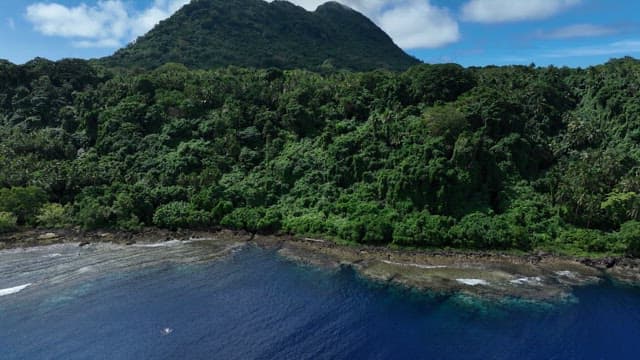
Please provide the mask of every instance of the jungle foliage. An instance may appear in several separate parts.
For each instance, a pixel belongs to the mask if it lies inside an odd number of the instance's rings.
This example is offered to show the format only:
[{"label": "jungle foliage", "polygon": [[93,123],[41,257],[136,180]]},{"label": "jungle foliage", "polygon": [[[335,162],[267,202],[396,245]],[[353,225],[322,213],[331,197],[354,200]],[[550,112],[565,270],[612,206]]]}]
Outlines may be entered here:
[{"label": "jungle foliage", "polygon": [[184,228],[221,226],[255,232],[326,236],[356,243],[477,249],[545,249],[567,252],[600,252],[640,254],[640,62],[629,57],[586,69],[525,66],[466,68],[451,64],[415,66],[402,73],[385,71],[316,73],[300,70],[226,68],[211,70],[193,70],[171,63],[149,72],[116,72],[71,59],[55,63],[37,59],[20,67],[6,62],[0,64],[0,231],[20,225],[65,226],[65,221],[87,228],[117,228],[134,230],[144,226]]}]

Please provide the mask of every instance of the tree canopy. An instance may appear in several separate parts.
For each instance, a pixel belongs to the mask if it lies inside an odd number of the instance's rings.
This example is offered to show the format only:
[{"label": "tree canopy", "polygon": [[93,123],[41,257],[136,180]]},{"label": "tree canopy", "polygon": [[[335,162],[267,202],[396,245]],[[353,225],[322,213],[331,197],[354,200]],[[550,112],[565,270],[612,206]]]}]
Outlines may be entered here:
[{"label": "tree canopy", "polygon": [[4,231],[23,224],[59,225],[67,215],[69,222],[87,228],[137,229],[144,225],[177,228],[222,226],[256,232],[327,236],[353,242],[422,247],[449,247],[479,249],[546,249],[574,253],[599,252],[640,254],[640,65],[638,60],[624,58],[586,69],[524,66],[465,68],[452,64],[418,65],[400,73],[381,70],[361,73],[337,72],[322,73],[297,70],[226,68],[192,71],[181,65],[168,64],[151,71],[116,71],[72,59],[54,63],[39,59],[21,66],[0,62],[0,210]]}]

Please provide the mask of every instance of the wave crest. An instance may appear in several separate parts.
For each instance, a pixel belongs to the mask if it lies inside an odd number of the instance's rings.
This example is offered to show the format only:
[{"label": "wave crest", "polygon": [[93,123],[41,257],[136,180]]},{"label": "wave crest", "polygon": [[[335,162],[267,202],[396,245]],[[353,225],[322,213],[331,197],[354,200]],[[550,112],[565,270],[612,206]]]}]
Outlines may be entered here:
[{"label": "wave crest", "polygon": [[26,284],[10,288],[2,289],[0,289],[0,297],[3,296],[5,296],[15,294],[23,290],[32,285],[33,284],[30,283]]}]

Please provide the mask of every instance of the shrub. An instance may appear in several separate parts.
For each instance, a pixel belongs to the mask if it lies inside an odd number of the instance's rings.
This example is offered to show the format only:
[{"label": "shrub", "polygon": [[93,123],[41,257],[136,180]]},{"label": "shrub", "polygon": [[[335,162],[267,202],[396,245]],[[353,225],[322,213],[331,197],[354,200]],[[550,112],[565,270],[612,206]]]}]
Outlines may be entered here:
[{"label": "shrub", "polygon": [[50,228],[64,228],[70,224],[70,218],[68,208],[60,204],[54,203],[44,204],[39,213],[36,217],[38,225],[43,227]]},{"label": "shrub", "polygon": [[337,230],[337,236],[342,239],[347,241],[354,242],[361,242],[364,237],[364,224],[356,219],[351,219],[345,218],[344,221],[340,222],[339,226]]},{"label": "shrub", "polygon": [[252,233],[272,233],[281,229],[282,217],[279,211],[275,208],[266,209],[263,207],[242,207],[234,210],[222,218],[221,225],[229,228],[239,230],[245,230]]},{"label": "shrub", "polygon": [[175,230],[179,228],[189,228],[206,226],[210,224],[210,214],[204,211],[196,209],[194,205],[190,203],[182,201],[175,202],[172,202],[159,207],[155,212],[153,218],[154,225],[164,228]]},{"label": "shrub", "polygon": [[84,197],[76,203],[74,221],[84,229],[93,229],[106,228],[111,225],[112,211],[111,207],[105,205],[100,202],[99,199],[92,197]]},{"label": "shrub", "polygon": [[302,235],[321,234],[326,232],[327,222],[324,212],[314,211],[297,216],[290,216],[284,219],[283,222],[282,227],[284,231],[295,234]]},{"label": "shrub", "polygon": [[279,210],[275,208],[270,208],[266,210],[264,215],[258,222],[257,227],[259,232],[269,233],[273,233],[279,231],[282,226],[282,216]]},{"label": "shrub", "polygon": [[17,217],[11,213],[7,212],[0,212],[0,233],[8,232],[12,231],[16,229],[17,221]]},{"label": "shrub", "polygon": [[299,216],[292,216],[285,219],[283,223],[283,230],[293,234],[306,235],[315,235],[330,234],[339,237],[340,239],[352,242],[374,244],[385,244],[391,242],[393,233],[393,225],[392,212],[378,211],[374,213],[365,213],[357,216],[347,217],[332,216],[328,218],[322,211],[312,211]]},{"label": "shrub", "polygon": [[139,207],[132,195],[126,192],[122,192],[117,194],[111,208],[112,208],[112,213],[115,217],[115,227],[122,230],[136,230],[141,229],[142,225],[138,216],[136,213]]},{"label": "shrub", "polygon": [[14,187],[9,189],[7,188],[0,189],[0,211],[3,211],[12,213],[16,216],[18,224],[31,224],[35,223],[38,211],[47,200],[46,194],[42,189],[35,187]]},{"label": "shrub", "polygon": [[576,229],[569,229],[562,232],[559,237],[558,240],[562,245],[580,249],[581,250],[589,252],[603,252],[611,250],[610,246],[614,245],[603,232],[596,230],[578,228]]},{"label": "shrub", "polygon": [[358,240],[358,242],[369,244],[387,244],[392,241],[393,227],[392,225],[393,221],[387,214],[381,213],[383,214],[370,214],[362,216],[357,220],[364,231],[363,231],[361,239]]},{"label": "shrub", "polygon": [[611,222],[617,225],[622,223],[627,219],[631,220],[633,217],[637,218],[638,214],[638,209],[640,209],[640,196],[634,192],[627,192],[623,193],[617,192],[608,193],[607,200],[601,203],[600,208],[605,211]]},{"label": "shrub", "polygon": [[361,243],[372,244],[389,244],[393,239],[393,224],[396,219],[397,215],[394,211],[386,209],[375,209],[370,212],[359,215],[352,218],[347,218],[335,224],[337,236],[344,240]]},{"label": "shrub", "polygon": [[515,248],[525,250],[529,250],[531,243],[531,237],[523,227],[513,223],[505,216],[488,215],[483,213],[476,212],[468,215],[461,219],[451,230],[450,235],[453,239],[454,245],[464,248],[481,249],[510,249]]},{"label": "shrub", "polygon": [[114,185],[110,187],[93,187],[85,189],[77,198],[74,208],[74,222],[86,229],[114,228],[124,230],[136,230],[142,227],[141,218],[150,217],[144,213],[151,213],[151,205],[148,201],[144,199],[144,195],[141,191],[137,193],[120,185]]},{"label": "shrub", "polygon": [[222,226],[237,230],[245,230],[251,232],[257,232],[257,224],[259,220],[262,216],[256,209],[244,207],[242,208],[234,209],[230,214],[225,215],[221,221]]},{"label": "shrub", "polygon": [[212,211],[219,203],[219,200],[222,195],[220,188],[216,187],[207,187],[197,192],[191,197],[191,201],[200,209],[208,211]]},{"label": "shrub", "polygon": [[630,221],[623,224],[620,229],[618,237],[622,243],[626,244],[628,254],[635,257],[640,257],[640,222],[636,221]]},{"label": "shrub", "polygon": [[409,246],[429,246],[434,247],[450,245],[449,229],[454,225],[454,220],[448,217],[428,214],[427,210],[410,214],[401,221],[397,222],[394,226],[393,235],[393,241],[395,244]]},{"label": "shrub", "polygon": [[212,222],[216,223],[220,223],[223,218],[232,211],[233,211],[233,204],[229,201],[223,201],[225,200],[218,202],[211,212],[212,220]]}]

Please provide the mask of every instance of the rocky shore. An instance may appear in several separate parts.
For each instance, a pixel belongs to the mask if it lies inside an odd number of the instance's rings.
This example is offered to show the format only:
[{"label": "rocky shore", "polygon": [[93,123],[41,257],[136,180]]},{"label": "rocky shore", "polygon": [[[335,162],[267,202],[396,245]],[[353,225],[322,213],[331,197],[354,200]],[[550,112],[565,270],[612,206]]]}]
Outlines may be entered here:
[{"label": "rocky shore", "polygon": [[214,231],[171,231],[156,229],[146,229],[137,233],[129,232],[62,230],[29,230],[11,234],[0,235],[0,249],[22,248],[63,243],[77,243],[80,247],[96,243],[112,243],[124,245],[203,239],[207,241],[226,243],[243,243],[275,251],[281,256],[297,263],[320,267],[331,270],[338,270],[344,267],[351,267],[365,278],[381,283],[445,293],[459,293],[496,299],[510,297],[541,301],[560,301],[570,299],[573,287],[612,281],[628,284],[640,284],[640,260],[627,258],[581,259],[540,253],[517,256],[492,252],[428,251],[402,250],[384,247],[339,245],[327,240],[284,236],[264,236],[224,230]]},{"label": "rocky shore", "polygon": [[415,289],[451,293],[461,293],[488,298],[498,298],[511,297],[544,301],[562,301],[570,298],[573,287],[595,284],[605,281],[613,281],[636,285],[640,283],[640,261],[631,259],[578,259],[542,254],[518,256],[495,253],[482,253],[451,251],[441,251],[437,252],[397,250],[373,247],[347,247],[324,242],[298,240],[298,241],[280,241],[278,254],[297,262],[329,268],[352,267],[365,277],[379,282],[399,285]]}]

